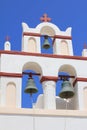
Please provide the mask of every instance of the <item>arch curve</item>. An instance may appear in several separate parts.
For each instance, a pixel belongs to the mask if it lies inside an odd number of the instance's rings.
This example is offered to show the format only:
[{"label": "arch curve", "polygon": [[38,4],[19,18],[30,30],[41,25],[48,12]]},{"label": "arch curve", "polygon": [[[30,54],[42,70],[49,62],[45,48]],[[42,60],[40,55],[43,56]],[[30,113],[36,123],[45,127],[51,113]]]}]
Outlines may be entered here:
[{"label": "arch curve", "polygon": [[76,72],[75,68],[71,65],[67,64],[65,64],[61,66],[60,65],[59,72],[65,72],[69,74],[69,75],[76,76],[77,75]]},{"label": "arch curve", "polygon": [[28,47],[28,52],[36,52],[37,49],[36,42],[35,38],[31,37],[28,39],[28,45],[27,49]]},{"label": "arch curve", "polygon": [[[40,31],[42,35],[44,32],[50,35],[54,35],[59,33],[60,31],[60,30],[55,24],[49,23],[45,22],[47,23],[42,23],[36,26],[36,29],[38,29],[39,33]],[[44,30],[44,31],[43,32],[43,30]],[[50,31],[51,31],[51,32],[50,33]]]},{"label": "arch curve", "polygon": [[60,44],[61,50],[61,54],[65,55],[69,55],[69,49],[68,44],[66,40],[61,40]]},{"label": "arch curve", "polygon": [[16,107],[16,84],[14,82],[10,82],[7,84],[6,91],[6,105],[9,107]]},{"label": "arch curve", "polygon": [[38,63],[34,62],[28,62],[24,64],[23,67],[22,71],[28,70],[32,70],[38,73],[42,74],[42,69],[40,65]]},{"label": "arch curve", "polygon": [[51,36],[55,35],[55,31],[52,27],[48,26],[45,26],[41,28],[40,32],[43,36],[44,34],[50,36]]}]

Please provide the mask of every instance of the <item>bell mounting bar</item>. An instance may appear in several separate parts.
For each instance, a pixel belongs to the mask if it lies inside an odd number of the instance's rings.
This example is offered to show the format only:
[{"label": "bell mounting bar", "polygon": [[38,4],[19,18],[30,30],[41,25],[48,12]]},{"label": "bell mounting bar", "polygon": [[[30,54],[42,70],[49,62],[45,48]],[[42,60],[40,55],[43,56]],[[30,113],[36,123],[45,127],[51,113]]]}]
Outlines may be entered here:
[{"label": "bell mounting bar", "polygon": [[[59,35],[52,35],[54,36],[48,35],[50,37],[55,39],[53,40],[58,39],[64,39],[71,40],[73,38],[71,36],[67,36]],[[43,37],[45,35],[47,34],[42,35],[44,34],[37,33],[27,32],[23,32],[23,36],[30,36]]]},{"label": "bell mounting bar", "polygon": [[21,74],[29,75],[27,76],[32,77],[32,75],[36,75],[40,76],[40,73],[36,73],[30,72],[24,72]]},{"label": "bell mounting bar", "polygon": [[63,75],[59,75],[57,76],[61,79],[58,80],[64,80],[70,78],[75,78],[75,76]]}]

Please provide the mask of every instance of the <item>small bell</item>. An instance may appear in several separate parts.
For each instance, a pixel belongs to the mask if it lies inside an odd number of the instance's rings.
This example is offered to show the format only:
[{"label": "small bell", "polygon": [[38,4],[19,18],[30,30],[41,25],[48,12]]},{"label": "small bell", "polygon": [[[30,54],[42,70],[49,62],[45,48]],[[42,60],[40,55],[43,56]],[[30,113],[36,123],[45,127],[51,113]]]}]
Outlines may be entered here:
[{"label": "small bell", "polygon": [[45,49],[49,49],[50,48],[50,44],[48,40],[48,36],[46,34],[44,37],[44,41],[43,48]]},{"label": "small bell", "polygon": [[27,83],[26,87],[24,91],[26,93],[30,93],[32,95],[34,93],[38,92],[38,90],[32,77],[30,77],[27,82]]},{"label": "small bell", "polygon": [[70,82],[66,80],[64,81],[63,81],[62,85],[62,89],[59,94],[59,97],[64,98],[66,99],[71,98],[74,96],[74,90]]}]

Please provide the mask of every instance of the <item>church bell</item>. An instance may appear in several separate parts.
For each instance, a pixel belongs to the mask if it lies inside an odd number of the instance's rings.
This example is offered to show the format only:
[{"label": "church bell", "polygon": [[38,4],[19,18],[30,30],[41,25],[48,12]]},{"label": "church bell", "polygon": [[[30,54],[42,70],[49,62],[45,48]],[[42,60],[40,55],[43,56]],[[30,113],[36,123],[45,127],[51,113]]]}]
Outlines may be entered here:
[{"label": "church bell", "polygon": [[48,36],[46,34],[44,37],[44,41],[43,48],[45,49],[49,49],[50,48],[50,44],[48,38]]},{"label": "church bell", "polygon": [[62,98],[69,99],[67,98],[72,98],[74,95],[74,89],[70,82],[68,80],[64,80],[66,81],[63,81],[62,86],[62,88],[59,94],[59,97]]},{"label": "church bell", "polygon": [[27,93],[32,94],[38,92],[38,90],[36,86],[33,78],[31,77],[30,77],[27,82],[26,88],[25,88],[24,92]]}]

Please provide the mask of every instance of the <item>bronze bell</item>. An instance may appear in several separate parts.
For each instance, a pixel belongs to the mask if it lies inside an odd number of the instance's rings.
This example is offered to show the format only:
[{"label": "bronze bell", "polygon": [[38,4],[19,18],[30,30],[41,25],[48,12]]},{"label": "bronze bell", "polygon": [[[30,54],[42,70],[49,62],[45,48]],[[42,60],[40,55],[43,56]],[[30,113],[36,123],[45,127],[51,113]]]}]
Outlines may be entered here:
[{"label": "bronze bell", "polygon": [[27,93],[33,94],[34,93],[38,92],[38,90],[32,77],[30,77],[27,82],[26,88],[25,88],[24,92]]},{"label": "bronze bell", "polygon": [[50,44],[48,38],[48,36],[46,34],[44,37],[44,41],[43,48],[45,49],[49,49],[50,48]]},{"label": "bronze bell", "polygon": [[62,89],[59,94],[59,97],[64,98],[66,99],[71,98],[74,96],[74,89],[70,82],[68,80],[64,80],[66,81],[63,81],[62,85]]}]

